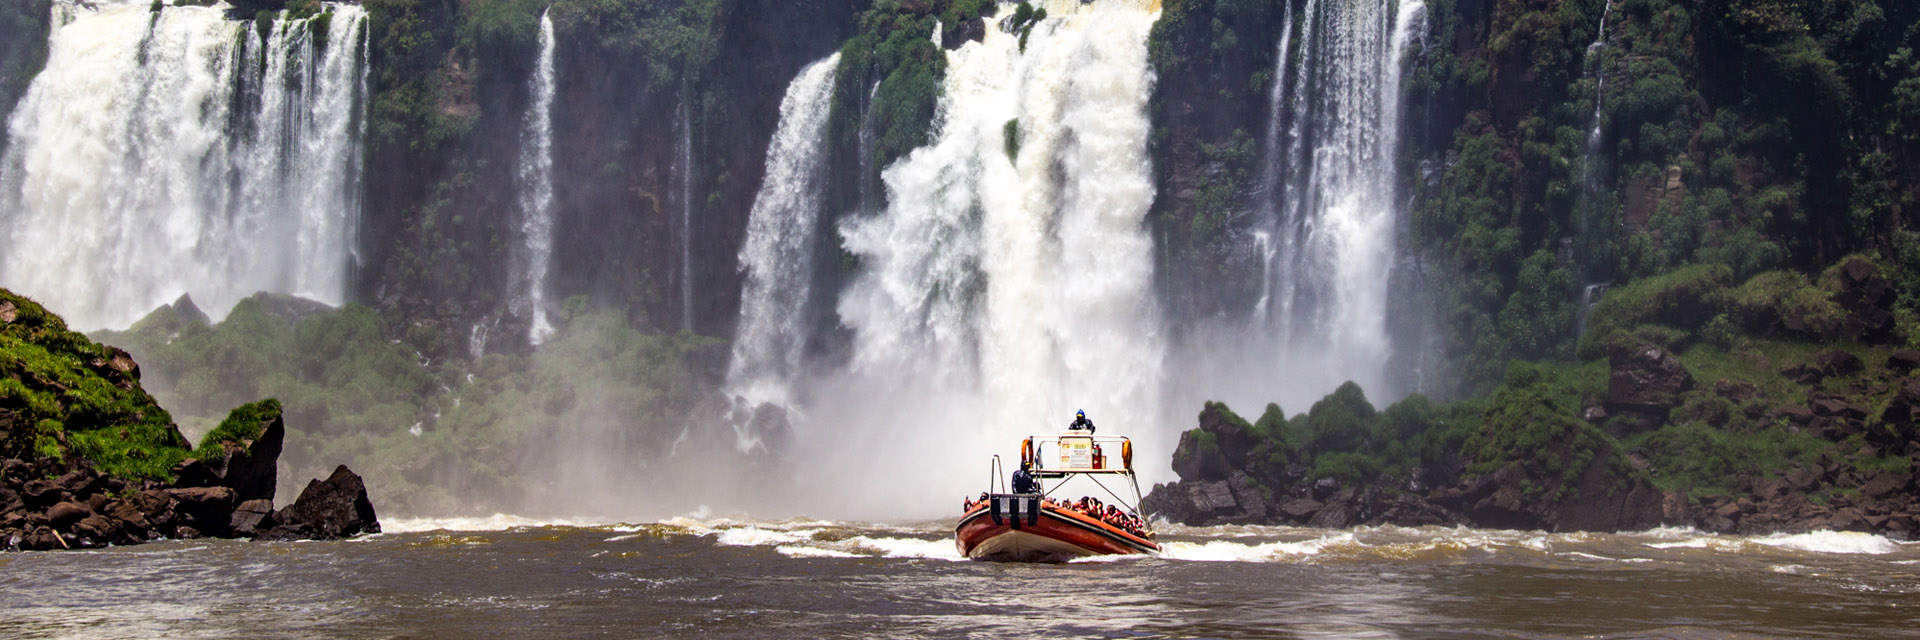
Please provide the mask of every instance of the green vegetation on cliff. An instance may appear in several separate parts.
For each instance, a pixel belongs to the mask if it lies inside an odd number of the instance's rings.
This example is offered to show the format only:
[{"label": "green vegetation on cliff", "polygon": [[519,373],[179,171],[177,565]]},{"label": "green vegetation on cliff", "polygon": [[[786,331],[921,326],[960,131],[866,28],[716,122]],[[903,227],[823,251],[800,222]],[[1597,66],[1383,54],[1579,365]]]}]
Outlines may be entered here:
[{"label": "green vegetation on cliff", "polygon": [[140,370],[125,352],[92,341],[77,332],[69,331],[61,318],[32,301],[0,289],[0,458],[75,457],[93,461],[104,472],[130,478],[169,478],[172,466],[188,455],[188,445],[173,424],[171,416],[140,387]]}]

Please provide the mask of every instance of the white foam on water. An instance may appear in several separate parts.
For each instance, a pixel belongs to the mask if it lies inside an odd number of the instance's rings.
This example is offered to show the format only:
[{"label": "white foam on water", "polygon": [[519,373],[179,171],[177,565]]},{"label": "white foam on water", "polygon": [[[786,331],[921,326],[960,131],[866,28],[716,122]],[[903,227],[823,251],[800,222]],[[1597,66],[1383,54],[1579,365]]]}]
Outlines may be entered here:
[{"label": "white foam on water", "polygon": [[1177,560],[1209,562],[1270,562],[1299,559],[1320,554],[1329,547],[1336,545],[1359,545],[1352,533],[1341,533],[1325,537],[1302,541],[1282,541],[1254,544],[1217,540],[1202,543],[1188,542],[1168,542],[1163,544],[1162,557]]},{"label": "white foam on water", "polygon": [[877,553],[880,557],[895,558],[917,558],[951,560],[965,560],[952,539],[929,540],[914,538],[877,537],[859,536],[846,541],[855,549],[868,550]]},{"label": "white foam on water", "polygon": [[713,534],[716,543],[725,546],[775,546],[810,541],[819,530],[815,529],[788,530],[770,529],[753,525],[739,527],[723,528]]},{"label": "white foam on water", "polygon": [[1778,534],[1750,540],[1756,544],[1818,553],[1845,554],[1884,555],[1899,551],[1898,545],[1884,537],[1865,533],[1828,531],[1824,530],[1800,534]]},{"label": "white foam on water", "polygon": [[1684,540],[1670,542],[1652,543],[1647,543],[1645,546],[1658,549],[1674,549],[1678,548],[1699,549],[1707,548],[1716,541],[1706,537],[1697,537]]},{"label": "white foam on water", "polygon": [[776,548],[778,552],[789,557],[814,558],[857,558],[862,556],[852,553],[837,550],[795,545],[784,545]]},{"label": "white foam on water", "polygon": [[593,526],[597,524],[563,519],[539,519],[501,513],[483,517],[426,517],[385,519],[381,524],[385,533],[408,533],[438,531],[501,531],[519,528],[550,527],[558,526],[567,527]]}]

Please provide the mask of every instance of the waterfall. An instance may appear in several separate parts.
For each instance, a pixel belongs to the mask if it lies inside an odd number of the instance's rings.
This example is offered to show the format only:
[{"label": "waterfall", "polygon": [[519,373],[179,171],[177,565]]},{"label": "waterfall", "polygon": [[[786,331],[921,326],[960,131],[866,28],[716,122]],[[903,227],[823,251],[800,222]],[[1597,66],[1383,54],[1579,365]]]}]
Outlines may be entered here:
[{"label": "waterfall", "polygon": [[[1603,67],[1603,57],[1607,48],[1607,25],[1613,3],[1609,0],[1603,10],[1595,40],[1585,51],[1586,76],[1594,82],[1594,104],[1589,127],[1582,167],[1582,191],[1578,202],[1577,221],[1583,242],[1580,257],[1583,264],[1588,264],[1582,275],[1589,277],[1595,276],[1591,267],[1593,234],[1597,231],[1594,227],[1603,205],[1600,200],[1604,181],[1602,155],[1604,139],[1603,132],[1603,115],[1606,77]],[[1584,323],[1575,330],[1583,331]]]},{"label": "waterfall", "polygon": [[552,256],[553,214],[553,177],[551,109],[555,93],[553,24],[547,10],[542,13],[540,24],[538,65],[530,81],[530,103],[523,132],[518,177],[519,181],[522,245],[514,252],[513,259],[516,306],[523,308],[531,322],[528,338],[530,343],[538,346],[555,331],[548,319],[546,300],[547,277]]},{"label": "waterfall", "polygon": [[[983,40],[946,53],[948,66],[930,143],[882,170],[888,200],[885,211],[843,219],[839,229],[844,247],[861,266],[837,307],[852,340],[848,396],[824,398],[810,413],[815,421],[833,424],[841,441],[870,436],[876,465],[926,478],[934,461],[910,454],[922,446],[984,455],[1002,450],[1017,436],[1061,427],[1075,409],[1084,409],[1104,426],[1170,452],[1171,434],[1157,424],[1164,348],[1153,284],[1152,242],[1144,220],[1154,196],[1148,145],[1147,101],[1154,85],[1145,42],[1156,15],[1149,2],[1055,3],[1021,49],[1017,36],[989,27]],[[1004,139],[1007,121],[1016,119],[1023,139],[1017,157],[1009,160]],[[942,474],[928,481],[959,482]]]},{"label": "waterfall", "polygon": [[[1268,323],[1283,362],[1290,368],[1315,372],[1329,386],[1352,379],[1371,391],[1381,388],[1385,380],[1383,365],[1390,348],[1386,336],[1387,290],[1401,208],[1397,161],[1401,107],[1401,78],[1407,46],[1424,27],[1425,4],[1417,0],[1308,0],[1299,16],[1299,55],[1281,57],[1275,77],[1289,80],[1284,161],[1271,159],[1277,224],[1261,249],[1272,254],[1265,277],[1278,288],[1256,311],[1256,318]],[[1280,153],[1277,121],[1265,153]],[[1293,35],[1290,27],[1282,38],[1283,49]],[[1268,317],[1267,305],[1278,307]]]},{"label": "waterfall", "polygon": [[79,328],[122,327],[186,292],[218,314],[255,291],[285,292],[335,304],[344,302],[361,196],[361,145],[366,125],[366,12],[356,4],[326,5],[326,19],[278,20],[262,35],[251,21],[227,20],[224,8],[171,6],[154,13],[148,3],[98,4],[58,3],[47,64],[7,122],[8,151],[0,168],[0,216],[8,229],[0,238],[0,281],[49,305]]},{"label": "waterfall", "polygon": [[694,169],[692,163],[692,126],[689,103],[691,99],[683,77],[680,95],[679,122],[681,135],[678,145],[678,182],[680,201],[679,221],[681,318],[681,329],[693,330],[693,292],[694,266],[692,258],[692,177]]},{"label": "waterfall", "polygon": [[811,325],[806,310],[812,292],[813,262],[823,194],[827,125],[839,56],[837,52],[808,66],[791,82],[780,106],[780,120],[768,149],[765,174],[749,216],[746,240],[738,259],[745,275],[738,332],[734,342],[728,380],[730,388],[756,402],[767,401],[790,404],[790,383],[799,372]]},{"label": "waterfall", "polygon": [[1270,78],[1268,124],[1263,142],[1264,157],[1262,165],[1258,211],[1263,220],[1262,227],[1253,232],[1262,260],[1262,274],[1261,295],[1254,306],[1257,323],[1263,325],[1268,321],[1272,292],[1274,261],[1279,254],[1273,240],[1280,223],[1278,207],[1280,193],[1284,188],[1281,177],[1281,156],[1277,151],[1280,147],[1290,58],[1294,16],[1290,2],[1282,3],[1284,16],[1281,37],[1276,50],[1274,72]]}]

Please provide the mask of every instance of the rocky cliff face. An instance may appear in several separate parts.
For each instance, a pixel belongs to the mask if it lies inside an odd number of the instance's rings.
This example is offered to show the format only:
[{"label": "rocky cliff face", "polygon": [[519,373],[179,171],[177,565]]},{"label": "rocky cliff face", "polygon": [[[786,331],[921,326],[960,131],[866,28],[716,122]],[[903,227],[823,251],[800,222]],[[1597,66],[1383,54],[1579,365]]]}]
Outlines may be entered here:
[{"label": "rocky cliff face", "polygon": [[[555,3],[557,94],[553,110],[555,219],[550,301],[585,294],[599,304],[621,308],[653,328],[728,336],[737,312],[740,283],[736,260],[785,85],[804,65],[831,52],[850,34],[857,7],[850,0],[826,7],[727,1],[656,7],[639,3]],[[377,138],[371,151],[362,297],[438,327],[450,337],[448,355],[462,355],[473,324],[487,325],[495,348],[511,348],[528,320],[503,313],[507,254],[518,241],[515,171],[532,57],[529,25],[544,5],[505,2],[499,32],[473,27],[494,14],[435,0],[404,2],[369,2],[375,21],[376,112],[392,115],[392,138]]]}]

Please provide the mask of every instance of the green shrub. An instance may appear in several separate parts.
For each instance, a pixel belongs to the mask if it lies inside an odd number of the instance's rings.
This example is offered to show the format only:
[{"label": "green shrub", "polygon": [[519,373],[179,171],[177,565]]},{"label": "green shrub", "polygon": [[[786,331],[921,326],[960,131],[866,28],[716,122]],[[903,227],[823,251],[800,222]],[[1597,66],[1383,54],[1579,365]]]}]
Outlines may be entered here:
[{"label": "green shrub", "polygon": [[257,402],[235,407],[223,421],[203,437],[201,443],[194,451],[194,456],[203,460],[210,460],[223,455],[221,443],[225,441],[249,441],[259,438],[262,434],[264,425],[281,416],[283,410],[279,401],[273,397]]},{"label": "green shrub", "polygon": [[1581,338],[1578,356],[1584,360],[1605,356],[1605,349],[1615,332],[1642,324],[1657,323],[1688,330],[1695,329],[1725,308],[1728,287],[1732,273],[1726,265],[1702,263],[1609,289],[1589,314],[1588,333]]},{"label": "green shrub", "polygon": [[1733,291],[1729,297],[1732,318],[1748,331],[1759,335],[1794,336],[1808,338],[1818,338],[1831,334],[1844,321],[1847,314],[1826,292],[1812,285],[1804,275],[1782,270],[1758,274]]},{"label": "green shrub", "polygon": [[1316,454],[1360,451],[1368,445],[1375,429],[1376,409],[1368,402],[1360,386],[1350,381],[1343,384],[1332,393],[1314,404],[1309,411],[1307,420],[1308,448]]}]

